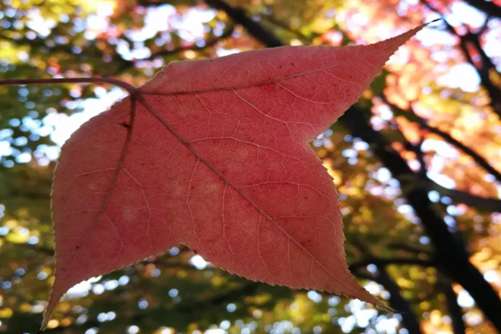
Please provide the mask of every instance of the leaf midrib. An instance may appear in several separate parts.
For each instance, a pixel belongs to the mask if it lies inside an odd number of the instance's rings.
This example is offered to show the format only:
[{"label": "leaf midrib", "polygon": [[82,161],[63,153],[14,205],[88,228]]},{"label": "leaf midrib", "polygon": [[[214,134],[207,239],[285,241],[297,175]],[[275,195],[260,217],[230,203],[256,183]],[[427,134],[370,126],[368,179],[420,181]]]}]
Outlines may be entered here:
[{"label": "leaf midrib", "polygon": [[158,120],[162,126],[178,140],[182,145],[186,147],[191,154],[198,160],[204,164],[212,172],[226,185],[230,187],[242,198],[250,204],[257,212],[275,225],[289,241],[291,241],[306,254],[330,277],[335,281],[343,285],[326,267],[323,263],[304,246],[291,235],[279,224],[276,221],[271,215],[261,208],[250,198],[239,189],[220,172],[211,162],[206,159],[199,153],[197,151],[190,142],[183,137],[178,131],[171,126],[166,119],[151,106],[149,104],[143,96],[139,96],[138,100],[152,116]]}]

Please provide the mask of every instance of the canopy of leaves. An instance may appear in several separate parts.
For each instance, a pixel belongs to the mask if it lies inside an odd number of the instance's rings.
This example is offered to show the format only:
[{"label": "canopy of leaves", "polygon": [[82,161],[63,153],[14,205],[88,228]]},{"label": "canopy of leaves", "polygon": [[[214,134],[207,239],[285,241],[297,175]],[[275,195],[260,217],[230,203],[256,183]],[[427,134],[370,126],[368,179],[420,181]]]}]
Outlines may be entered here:
[{"label": "canopy of leaves", "polygon": [[[500,205],[501,160],[499,48],[500,16],[496,1],[371,1],[213,0],[199,1],[123,0],[94,1],[72,0],[22,1],[12,0],[0,2],[0,79],[110,75],[140,86],[160,68],[173,60],[210,58],[271,45],[338,45],[375,42],[441,16],[445,18],[441,25],[420,34],[402,48],[349,114],[357,115],[357,123],[347,117],[310,143],[339,188],[349,264],[363,286],[385,300],[402,314],[383,314],[365,304],[311,291],[296,291],[254,283],[224,273],[183,247],[172,247],[166,255],[78,285],[63,300],[49,324],[48,333],[225,333],[346,333],[397,332],[404,327],[411,333],[463,333],[467,332],[495,333],[499,329],[480,295],[468,286],[442,258],[447,249],[462,250],[448,260],[463,257],[483,274],[484,281],[498,296],[501,290]],[[52,172],[62,143],[96,108],[102,110],[126,94],[116,87],[68,84],[64,85],[0,86],[0,333],[36,333],[53,279],[53,242],[49,198]],[[437,237],[435,226],[443,226],[442,234],[453,239]]]}]

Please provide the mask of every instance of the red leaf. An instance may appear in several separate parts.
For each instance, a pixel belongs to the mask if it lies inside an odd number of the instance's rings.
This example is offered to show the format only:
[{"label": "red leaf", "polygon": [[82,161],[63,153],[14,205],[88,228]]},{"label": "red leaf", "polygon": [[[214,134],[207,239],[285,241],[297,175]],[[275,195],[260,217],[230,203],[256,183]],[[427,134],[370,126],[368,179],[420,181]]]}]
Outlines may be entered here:
[{"label": "red leaf", "polygon": [[56,173],[53,194],[53,205],[56,236],[56,278],[45,318],[46,320],[63,293],[73,285],[92,276],[101,275],[165,251],[173,245],[184,244],[196,250],[205,258],[225,270],[253,280],[299,288],[315,289],[361,299],[377,305],[381,303],[361,287],[349,272],[344,253],[342,223],[333,182],[306,143],[337,119],[359,96],[379,71],[390,55],[420,27],[397,37],[373,45],[338,48],[326,47],[287,47],[248,52],[212,60],[179,62],[169,65],[150,82],[141,88],[136,111],[131,114],[131,98],[127,99],[82,126],[64,146]]}]

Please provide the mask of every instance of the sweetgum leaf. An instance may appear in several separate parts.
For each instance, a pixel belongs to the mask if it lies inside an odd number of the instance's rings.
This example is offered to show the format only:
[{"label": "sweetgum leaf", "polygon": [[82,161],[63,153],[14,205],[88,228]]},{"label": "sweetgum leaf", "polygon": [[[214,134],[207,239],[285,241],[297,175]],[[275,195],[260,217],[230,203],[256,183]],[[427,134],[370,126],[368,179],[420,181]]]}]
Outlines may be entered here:
[{"label": "sweetgum leaf", "polygon": [[173,245],[183,244],[195,249],[205,258],[221,268],[252,280],[298,288],[314,289],[356,298],[381,305],[380,301],[364,290],[349,272],[345,259],[343,231],[335,187],[319,160],[308,146],[308,141],[333,122],[357,99],[396,49],[422,27],[369,46],[329,47],[286,47],[248,52],[212,60],[178,62],[169,65],[139,91],[134,99],[128,98],[86,123],[64,145],[55,175],[52,198],[56,243],[56,278],[45,316],[45,323],[61,296],[73,285],[92,276],[101,275],[165,251]]}]

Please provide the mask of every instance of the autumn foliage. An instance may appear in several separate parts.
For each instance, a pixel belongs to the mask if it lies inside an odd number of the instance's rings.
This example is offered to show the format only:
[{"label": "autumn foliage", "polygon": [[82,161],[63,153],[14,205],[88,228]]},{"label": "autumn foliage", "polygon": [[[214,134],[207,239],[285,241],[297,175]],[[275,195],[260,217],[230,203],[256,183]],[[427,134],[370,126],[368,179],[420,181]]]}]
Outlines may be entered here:
[{"label": "autumn foliage", "polygon": [[[262,2],[207,0],[204,5],[178,0],[172,5],[143,1],[88,3],[77,12],[71,3],[47,3],[37,15],[26,4],[2,5],[0,19],[6,30],[0,34],[1,83],[15,83],[11,78],[104,77],[90,85],[60,80],[58,85],[2,86],[1,155],[3,183],[1,241],[0,332],[35,332],[51,285],[55,286],[48,307],[55,317],[46,323],[49,332],[193,332],[216,326],[228,332],[270,332],[282,330],[316,332],[396,331],[401,327],[412,333],[455,332],[493,332],[500,329],[498,213],[501,209],[499,194],[499,84],[491,43],[500,17],[495,2],[425,1],[421,3],[378,2],[282,1]],[[118,83],[128,97],[82,126],[63,146],[53,185],[53,218],[56,230],[54,246],[48,204],[51,172],[58,153],[50,139],[61,142],[46,126],[79,108],[95,114],[101,107],[85,105],[95,96],[121,98],[125,95],[108,84]],[[369,46],[332,48],[340,45],[374,43],[438,17],[445,14],[443,21],[427,28],[406,43],[380,72],[388,57],[416,31]],[[370,305],[333,297],[330,293],[359,298],[376,304],[383,300],[397,313],[385,313]],[[311,45],[252,51],[221,58],[229,52],[288,45]],[[33,24],[35,15],[51,20],[46,38],[41,23]],[[95,276],[76,287],[57,305],[60,296],[74,284]],[[254,280],[308,290],[292,290],[254,282]],[[217,266],[251,281],[216,270]],[[79,29],[79,17],[88,21]],[[50,261],[55,246],[57,261]]]}]

